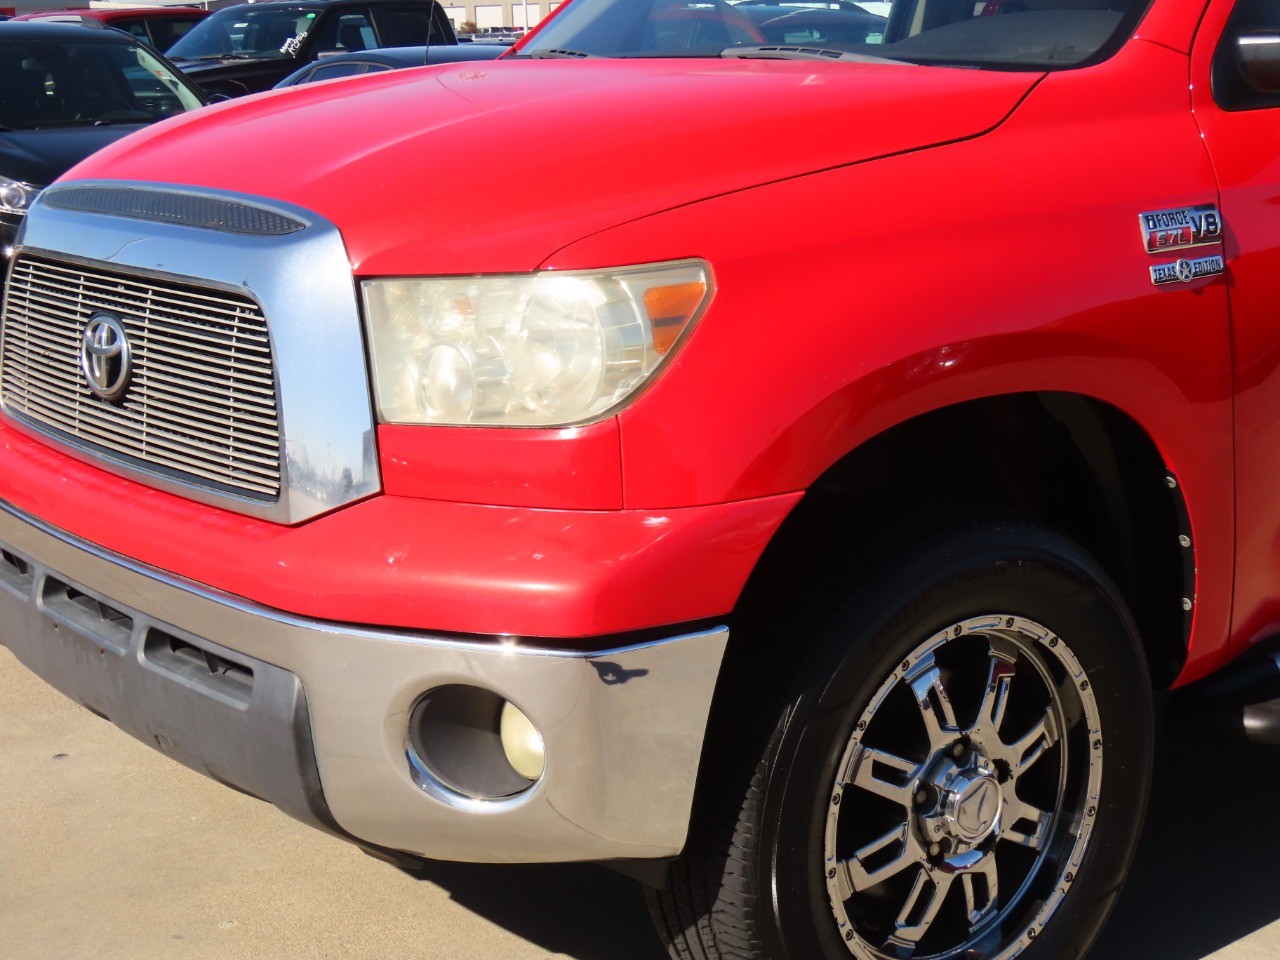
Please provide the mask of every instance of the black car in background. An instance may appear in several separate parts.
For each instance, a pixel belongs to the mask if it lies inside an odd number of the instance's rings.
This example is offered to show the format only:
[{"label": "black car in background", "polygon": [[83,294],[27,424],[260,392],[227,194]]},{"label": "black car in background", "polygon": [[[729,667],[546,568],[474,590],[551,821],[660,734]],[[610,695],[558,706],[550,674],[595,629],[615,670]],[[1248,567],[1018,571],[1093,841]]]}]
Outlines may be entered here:
[{"label": "black car in background", "polygon": [[145,126],[204,105],[207,99],[172,65],[144,43],[120,31],[69,24],[9,21],[0,22],[0,284],[7,269],[8,254],[26,211],[40,189],[93,152]]},{"label": "black car in background", "polygon": [[457,45],[451,24],[440,5],[430,0],[276,0],[223,8],[201,22],[166,52],[181,70],[207,94],[235,97],[268,89],[306,64],[333,55],[384,47]]},{"label": "black car in background", "polygon": [[510,51],[511,45],[503,43],[461,43],[456,45],[403,47],[378,49],[334,55],[307,65],[291,74],[276,84],[274,89],[279,89],[326,80],[418,66],[475,61],[492,60]]}]

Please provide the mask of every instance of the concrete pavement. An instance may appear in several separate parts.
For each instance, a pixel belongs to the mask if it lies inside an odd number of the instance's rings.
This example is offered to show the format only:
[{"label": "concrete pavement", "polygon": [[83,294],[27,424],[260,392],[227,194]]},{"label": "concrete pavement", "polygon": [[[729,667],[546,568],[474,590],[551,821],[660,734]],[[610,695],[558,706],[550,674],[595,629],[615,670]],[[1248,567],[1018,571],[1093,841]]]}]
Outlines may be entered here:
[{"label": "concrete pavement", "polygon": [[[46,687],[0,647],[0,956],[6,960],[456,960],[661,960],[665,955],[651,931],[637,886],[607,870],[585,866],[506,867],[435,864],[415,876],[401,872],[167,760]],[[1132,881],[1092,960],[1274,960],[1280,957],[1280,894],[1270,867],[1280,861],[1280,831],[1269,830],[1267,813],[1280,793],[1280,752],[1207,742],[1173,743],[1163,756],[1150,823]]]}]

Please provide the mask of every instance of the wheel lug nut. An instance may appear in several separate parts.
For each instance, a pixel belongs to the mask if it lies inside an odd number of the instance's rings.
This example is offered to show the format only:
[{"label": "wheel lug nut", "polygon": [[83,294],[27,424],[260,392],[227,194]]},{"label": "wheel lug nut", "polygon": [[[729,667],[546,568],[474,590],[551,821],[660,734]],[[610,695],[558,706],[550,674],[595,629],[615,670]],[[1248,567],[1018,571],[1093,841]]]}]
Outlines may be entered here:
[{"label": "wheel lug nut", "polygon": [[958,758],[962,757],[965,752],[965,746],[961,743],[956,743],[951,750],[953,757]]},{"label": "wheel lug nut", "polygon": [[914,800],[917,806],[922,806],[926,804],[928,800],[928,793],[924,790],[920,790],[915,795]]},{"label": "wheel lug nut", "polygon": [[928,852],[931,857],[936,857],[940,855],[941,851],[941,845],[938,843],[934,843],[929,846]]}]

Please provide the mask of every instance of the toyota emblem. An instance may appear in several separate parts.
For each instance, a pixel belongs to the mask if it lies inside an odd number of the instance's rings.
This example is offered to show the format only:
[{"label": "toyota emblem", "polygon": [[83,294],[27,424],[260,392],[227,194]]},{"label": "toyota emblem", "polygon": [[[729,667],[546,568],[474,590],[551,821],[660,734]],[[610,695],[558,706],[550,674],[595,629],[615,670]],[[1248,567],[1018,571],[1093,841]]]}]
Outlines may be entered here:
[{"label": "toyota emblem", "polygon": [[120,399],[128,387],[132,372],[132,354],[130,345],[122,320],[113,314],[100,312],[93,315],[84,328],[80,353],[80,367],[90,390],[103,400],[112,401]]}]

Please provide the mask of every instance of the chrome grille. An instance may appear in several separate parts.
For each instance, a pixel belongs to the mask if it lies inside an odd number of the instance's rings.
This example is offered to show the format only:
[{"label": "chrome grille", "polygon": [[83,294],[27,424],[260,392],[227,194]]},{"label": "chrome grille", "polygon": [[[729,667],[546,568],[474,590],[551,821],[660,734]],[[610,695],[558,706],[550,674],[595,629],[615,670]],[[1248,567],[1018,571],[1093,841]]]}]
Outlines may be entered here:
[{"label": "chrome grille", "polygon": [[[10,277],[0,342],[0,389],[7,409],[85,448],[121,457],[133,465],[202,486],[261,499],[276,499],[280,488],[279,434],[274,371],[267,327],[260,307],[248,296],[24,255],[15,263]],[[106,310],[121,318],[133,350],[134,371],[128,391],[120,403],[108,403],[91,393],[80,369],[81,337],[92,314]]]}]

